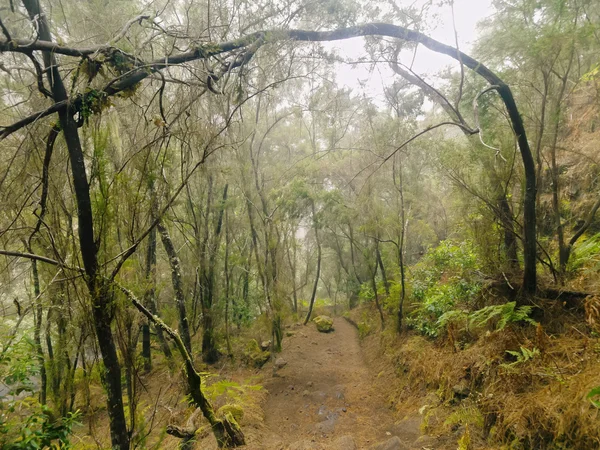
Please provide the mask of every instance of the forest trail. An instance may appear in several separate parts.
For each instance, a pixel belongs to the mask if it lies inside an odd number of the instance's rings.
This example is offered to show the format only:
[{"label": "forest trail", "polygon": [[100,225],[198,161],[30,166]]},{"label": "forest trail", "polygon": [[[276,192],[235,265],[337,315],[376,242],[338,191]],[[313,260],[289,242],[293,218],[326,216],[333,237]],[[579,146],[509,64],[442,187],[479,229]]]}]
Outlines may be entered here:
[{"label": "forest trail", "polygon": [[[391,440],[395,426],[392,412],[386,407],[384,398],[375,388],[373,381],[376,375],[370,372],[363,357],[358,338],[357,330],[342,318],[334,319],[334,331],[330,333],[319,333],[313,323],[305,327],[299,326],[292,329],[293,336],[284,339],[284,350],[277,357],[286,361],[285,366],[276,370],[266,378],[264,384],[269,393],[265,408],[266,429],[260,448],[272,450],[367,449],[378,443]],[[407,448],[420,435],[417,421],[413,430],[403,429],[405,436],[400,436],[402,444],[390,448]]]}]

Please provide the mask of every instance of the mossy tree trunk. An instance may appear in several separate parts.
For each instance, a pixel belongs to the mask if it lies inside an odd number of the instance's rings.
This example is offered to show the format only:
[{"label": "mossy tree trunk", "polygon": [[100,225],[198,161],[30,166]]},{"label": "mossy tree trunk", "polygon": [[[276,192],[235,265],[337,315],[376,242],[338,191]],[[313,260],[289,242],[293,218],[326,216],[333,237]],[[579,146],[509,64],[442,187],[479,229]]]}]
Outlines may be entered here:
[{"label": "mossy tree trunk", "polygon": [[192,404],[200,409],[203,415],[209,423],[217,441],[219,448],[232,448],[245,445],[245,438],[241,429],[231,415],[227,415],[223,419],[218,419],[211,404],[202,391],[202,380],[200,375],[195,368],[191,356],[179,334],[174,330],[167,326],[158,316],[154,315],[139,302],[131,292],[126,289],[121,287],[120,288],[130,300],[134,306],[152,322],[156,327],[160,327],[164,332],[174,340],[175,346],[184,360],[184,365],[188,389]]},{"label": "mossy tree trunk", "polygon": [[172,281],[176,305],[178,310],[179,330],[182,340],[188,352],[192,351],[191,339],[185,301],[185,296],[183,286],[183,277],[182,277],[180,261],[174,246],[170,235],[167,229],[160,220],[157,225],[158,232],[160,233],[162,243],[167,255],[171,269]]}]

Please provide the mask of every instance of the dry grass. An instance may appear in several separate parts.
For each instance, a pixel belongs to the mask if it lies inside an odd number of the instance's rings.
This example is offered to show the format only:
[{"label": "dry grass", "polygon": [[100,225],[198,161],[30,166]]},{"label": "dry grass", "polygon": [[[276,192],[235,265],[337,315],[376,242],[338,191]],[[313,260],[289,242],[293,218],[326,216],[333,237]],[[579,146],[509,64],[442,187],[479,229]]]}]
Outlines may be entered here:
[{"label": "dry grass", "polygon": [[[398,337],[392,332],[379,333],[366,339],[367,351],[379,365],[385,384],[390,391],[389,400],[400,417],[419,409],[423,417],[423,430],[432,435],[448,435],[459,425],[468,425],[474,448],[539,449],[555,450],[562,449],[586,450],[600,447],[600,410],[594,407],[586,397],[590,390],[600,384],[600,341],[589,327],[583,314],[568,313],[560,308],[551,309],[543,317],[543,326],[515,327],[496,332],[482,332],[460,350],[441,339],[433,341],[411,333]],[[589,299],[587,321],[597,320],[597,302]],[[521,348],[533,353],[531,358],[524,357]],[[549,334],[548,329],[561,330],[561,334]]]}]

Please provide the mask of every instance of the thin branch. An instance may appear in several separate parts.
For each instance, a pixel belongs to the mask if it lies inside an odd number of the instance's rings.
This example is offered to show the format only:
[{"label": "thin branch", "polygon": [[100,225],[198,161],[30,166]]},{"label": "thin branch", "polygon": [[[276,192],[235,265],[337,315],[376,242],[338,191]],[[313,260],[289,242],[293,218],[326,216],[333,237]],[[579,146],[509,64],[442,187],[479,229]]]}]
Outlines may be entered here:
[{"label": "thin branch", "polygon": [[29,239],[30,242],[31,239],[39,230],[43,222],[46,211],[46,207],[49,185],[49,168],[55,142],[60,132],[60,127],[56,124],[51,130],[46,141],[46,150],[43,163],[42,178],[42,192],[40,202],[41,211],[38,215],[35,211],[34,213],[38,218],[36,225]]},{"label": "thin branch", "polygon": [[8,30],[0,18],[0,27],[9,44],[12,40],[11,36]]},{"label": "thin branch", "polygon": [[83,272],[83,269],[75,266],[68,266],[63,264],[56,260],[43,256],[35,254],[24,252],[20,252],[0,249],[0,255],[10,256],[27,259],[34,260],[46,263],[66,269]]},{"label": "thin branch", "polygon": [[492,85],[483,90],[473,99],[473,103],[474,117],[480,140],[481,144],[488,148],[493,150],[496,152],[496,156],[498,156],[505,162],[507,162],[500,152],[500,149],[489,145],[484,142],[483,137],[483,133],[480,126],[479,119],[478,103],[478,99],[485,94],[493,90],[497,90],[501,87],[497,85]]},{"label": "thin branch", "polygon": [[43,80],[43,71],[41,66],[37,60],[32,53],[24,53],[31,61],[34,66],[35,70],[36,80],[39,91],[46,97],[52,99],[53,97],[52,93],[45,87]]},{"label": "thin branch", "polygon": [[128,31],[137,21],[141,26],[142,20],[150,20],[150,15],[138,15],[128,21],[120,32],[112,39],[109,42],[106,46],[111,47],[115,45],[119,41],[124,38]]}]

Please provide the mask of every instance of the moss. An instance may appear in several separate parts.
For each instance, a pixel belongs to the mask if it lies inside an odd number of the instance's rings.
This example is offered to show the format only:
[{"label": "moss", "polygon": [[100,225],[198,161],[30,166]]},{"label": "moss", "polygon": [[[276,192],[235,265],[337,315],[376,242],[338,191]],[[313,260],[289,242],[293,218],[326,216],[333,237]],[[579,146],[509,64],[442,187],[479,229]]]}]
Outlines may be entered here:
[{"label": "moss", "polygon": [[227,417],[230,415],[237,423],[243,418],[244,414],[244,409],[238,404],[226,404],[218,409],[217,414],[218,417]]},{"label": "moss", "polygon": [[244,357],[247,363],[259,368],[263,366],[269,359],[271,355],[271,353],[267,351],[262,351],[258,343],[255,339],[251,339],[246,345],[246,349],[244,353]]},{"label": "moss", "polygon": [[113,105],[105,92],[94,89],[87,89],[82,97],[82,101],[80,111],[82,119],[87,122],[88,119],[91,115],[100,113],[103,110]]},{"label": "moss", "polygon": [[313,319],[319,332],[329,332],[333,331],[333,319],[327,316],[321,315],[323,316],[318,316]]}]

